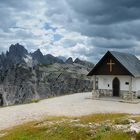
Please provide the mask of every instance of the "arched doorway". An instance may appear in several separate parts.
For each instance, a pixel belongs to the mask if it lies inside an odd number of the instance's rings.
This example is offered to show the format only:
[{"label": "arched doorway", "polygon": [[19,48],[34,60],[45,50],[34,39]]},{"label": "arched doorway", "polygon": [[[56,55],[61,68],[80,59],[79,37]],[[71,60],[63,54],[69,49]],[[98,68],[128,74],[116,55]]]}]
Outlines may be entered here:
[{"label": "arched doorway", "polygon": [[113,81],[113,85],[112,83],[113,87],[113,96],[118,97],[119,97],[120,91],[120,82],[118,78],[116,76]]},{"label": "arched doorway", "polygon": [[0,106],[3,106],[3,97],[1,93],[0,96]]}]

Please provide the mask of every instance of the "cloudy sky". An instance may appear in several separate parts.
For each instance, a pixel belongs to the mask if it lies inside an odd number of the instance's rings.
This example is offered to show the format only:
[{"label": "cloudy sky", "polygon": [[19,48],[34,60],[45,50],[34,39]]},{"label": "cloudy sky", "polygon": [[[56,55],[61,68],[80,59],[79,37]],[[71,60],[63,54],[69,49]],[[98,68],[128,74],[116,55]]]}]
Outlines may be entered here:
[{"label": "cloudy sky", "polygon": [[39,48],[45,54],[50,53],[56,56],[64,56],[66,57],[71,56],[74,58],[79,57],[79,58],[91,61],[95,63],[107,50],[114,50],[124,52],[130,52],[140,57],[140,0],[0,0],[0,52],[8,50],[9,44],[14,44],[18,42],[25,46],[28,50],[32,52]]}]

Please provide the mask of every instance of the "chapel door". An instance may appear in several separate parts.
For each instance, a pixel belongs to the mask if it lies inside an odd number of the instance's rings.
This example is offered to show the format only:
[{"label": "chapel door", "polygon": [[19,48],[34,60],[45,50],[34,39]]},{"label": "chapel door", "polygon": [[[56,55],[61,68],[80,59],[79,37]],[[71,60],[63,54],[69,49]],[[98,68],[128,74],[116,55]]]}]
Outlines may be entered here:
[{"label": "chapel door", "polygon": [[3,98],[1,93],[0,96],[0,106],[3,106]]},{"label": "chapel door", "polygon": [[113,81],[113,96],[118,97],[119,97],[120,91],[120,82],[118,78],[116,76]]}]

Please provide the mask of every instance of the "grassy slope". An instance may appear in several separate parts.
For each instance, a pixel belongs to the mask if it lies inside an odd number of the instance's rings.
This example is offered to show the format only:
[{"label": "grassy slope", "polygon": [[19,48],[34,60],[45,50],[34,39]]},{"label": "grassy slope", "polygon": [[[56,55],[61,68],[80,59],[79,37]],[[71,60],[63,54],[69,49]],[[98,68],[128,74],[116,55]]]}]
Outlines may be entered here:
[{"label": "grassy slope", "polygon": [[[116,130],[112,127],[111,127],[110,123],[114,124],[119,122],[115,120],[120,120],[125,118],[129,116],[128,114],[94,114],[92,115],[91,115],[79,117],[67,118],[69,117],[47,117],[47,119],[43,119],[42,121],[35,122],[31,122],[21,125],[20,125],[8,130],[4,130],[0,132],[0,140],[131,140],[132,137],[136,137],[137,136],[125,132],[120,130]],[[2,137],[2,134],[6,134],[4,135]]]}]

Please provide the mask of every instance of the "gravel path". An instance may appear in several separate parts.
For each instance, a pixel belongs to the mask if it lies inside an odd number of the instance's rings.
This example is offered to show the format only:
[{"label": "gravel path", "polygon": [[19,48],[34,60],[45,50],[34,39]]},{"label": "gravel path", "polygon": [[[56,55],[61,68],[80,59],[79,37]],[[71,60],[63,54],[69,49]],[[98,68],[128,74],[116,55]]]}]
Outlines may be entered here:
[{"label": "gravel path", "polygon": [[37,103],[26,104],[22,105],[12,106],[8,107],[0,108],[0,129],[11,127],[15,125],[20,124],[24,122],[36,119],[40,119],[46,115],[53,115],[76,116],[84,115],[94,113],[99,113],[120,112],[127,113],[140,114],[140,103],[138,104],[133,104],[110,101],[97,100],[93,100],[88,98],[92,96],[90,92],[87,93],[81,93],[53,98],[43,100]]}]

